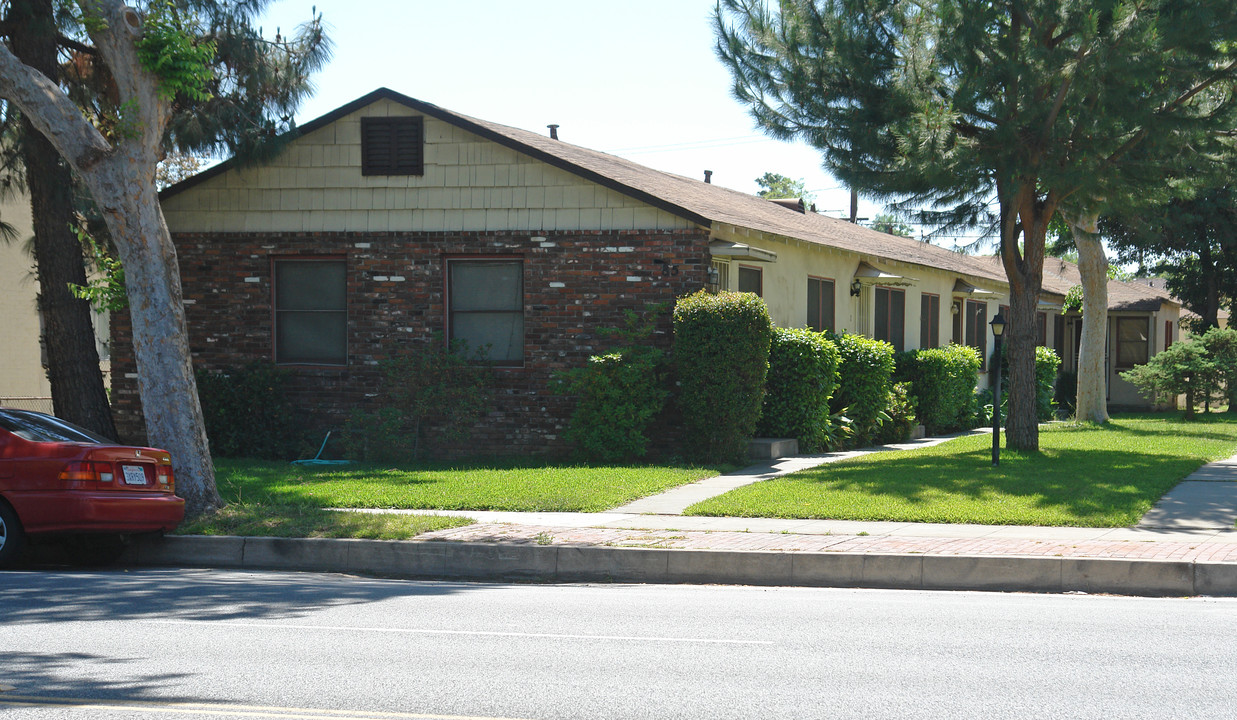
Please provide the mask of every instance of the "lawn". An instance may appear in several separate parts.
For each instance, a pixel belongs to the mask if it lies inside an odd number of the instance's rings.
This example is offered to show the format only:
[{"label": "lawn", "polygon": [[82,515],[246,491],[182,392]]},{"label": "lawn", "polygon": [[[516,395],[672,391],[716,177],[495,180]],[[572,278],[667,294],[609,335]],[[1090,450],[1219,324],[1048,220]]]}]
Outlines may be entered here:
[{"label": "lawn", "polygon": [[229,535],[255,537],[331,538],[350,538],[392,540],[408,539],[427,532],[471,524],[473,520],[456,517],[367,513],[357,512],[338,512],[304,504],[233,503],[215,513],[183,524],[175,532],[180,535]]},{"label": "lawn", "polygon": [[1039,453],[1023,453],[1002,449],[1000,467],[992,468],[990,435],[961,437],[931,448],[876,453],[749,485],[687,508],[687,515],[906,521],[918,522],[1099,527],[1120,527],[1134,524],[1164,493],[1204,463],[1232,456],[1237,450],[1237,416],[1207,414],[1194,421],[1182,421],[1179,414],[1116,415],[1108,425],[1056,424],[1041,429]]},{"label": "lawn", "polygon": [[722,473],[730,468],[651,466],[594,467],[546,464],[516,460],[488,463],[381,465],[299,466],[286,463],[248,460],[216,459],[216,481],[222,496],[229,502],[337,508],[374,508],[593,512],[605,510],[660,491]]}]

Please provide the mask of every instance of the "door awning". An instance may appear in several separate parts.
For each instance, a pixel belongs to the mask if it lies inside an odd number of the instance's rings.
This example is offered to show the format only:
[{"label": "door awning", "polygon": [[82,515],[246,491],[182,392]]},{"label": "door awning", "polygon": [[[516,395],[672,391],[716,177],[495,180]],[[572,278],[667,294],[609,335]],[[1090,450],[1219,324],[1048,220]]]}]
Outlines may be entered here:
[{"label": "door awning", "polygon": [[742,259],[757,262],[767,262],[772,263],[777,261],[777,253],[753,247],[745,244],[721,240],[712,240],[709,245],[710,255],[715,258]]},{"label": "door awning", "polygon": [[864,284],[874,284],[894,286],[908,286],[914,283],[915,279],[881,270],[865,261],[861,261],[854,275],[854,280]]},{"label": "door awning", "polygon": [[958,278],[952,291],[955,296],[962,295],[972,296],[995,297],[998,293],[977,287]]}]

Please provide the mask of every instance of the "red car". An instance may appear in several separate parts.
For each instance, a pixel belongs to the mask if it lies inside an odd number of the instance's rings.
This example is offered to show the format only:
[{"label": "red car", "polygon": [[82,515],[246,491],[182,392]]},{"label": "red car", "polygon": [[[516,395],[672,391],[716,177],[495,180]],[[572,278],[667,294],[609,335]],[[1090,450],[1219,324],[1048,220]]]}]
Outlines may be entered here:
[{"label": "red car", "polygon": [[28,537],[72,537],[75,559],[93,564],[114,560],[122,552],[127,535],[173,530],[184,518],[184,500],[174,495],[174,479],[169,452],[153,448],[122,446],[82,428],[43,413],[0,407],[0,567],[10,564],[20,554]]}]

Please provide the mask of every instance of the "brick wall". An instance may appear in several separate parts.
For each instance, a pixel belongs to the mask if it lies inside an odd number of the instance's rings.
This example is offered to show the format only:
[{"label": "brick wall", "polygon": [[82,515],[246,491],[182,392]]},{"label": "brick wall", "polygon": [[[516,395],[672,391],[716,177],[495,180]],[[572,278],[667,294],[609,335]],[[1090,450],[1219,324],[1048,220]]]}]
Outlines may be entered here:
[{"label": "brick wall", "polygon": [[[708,232],[676,230],[672,231],[586,231],[528,234],[466,233],[181,234],[176,236],[193,359],[197,368],[223,370],[273,358],[271,263],[272,257],[331,256],[346,258],[348,278],[348,365],[341,367],[290,366],[292,399],[308,428],[338,429],[353,408],[370,406],[381,389],[376,364],[402,345],[445,329],[444,258],[455,256],[515,255],[524,259],[525,321],[525,367],[496,369],[492,411],[479,423],[465,448],[444,449],[451,454],[530,454],[566,451],[561,435],[571,410],[569,401],[548,391],[553,372],[578,365],[613,342],[598,331],[622,325],[622,311],[674,300],[705,285]],[[126,313],[117,313],[113,320],[113,401],[122,438],[137,443],[144,436]],[[658,341],[670,348],[669,313],[661,325]]]}]

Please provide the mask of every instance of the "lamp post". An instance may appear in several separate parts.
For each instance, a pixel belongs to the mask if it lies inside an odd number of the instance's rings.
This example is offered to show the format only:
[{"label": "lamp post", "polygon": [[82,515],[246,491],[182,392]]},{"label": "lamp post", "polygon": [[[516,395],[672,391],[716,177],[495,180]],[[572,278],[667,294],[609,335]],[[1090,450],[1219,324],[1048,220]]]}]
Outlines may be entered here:
[{"label": "lamp post", "polygon": [[994,348],[993,369],[995,373],[993,417],[992,454],[992,466],[999,466],[1000,442],[1001,400],[1001,355],[1003,335],[1005,328],[1005,319],[999,311],[990,322],[994,338]]}]

